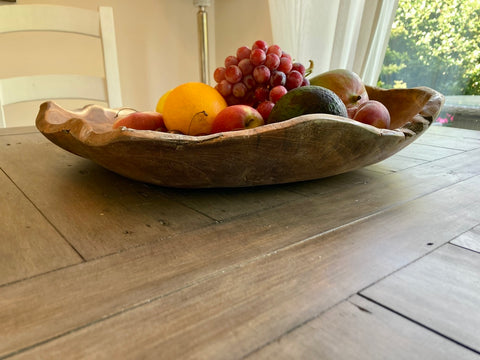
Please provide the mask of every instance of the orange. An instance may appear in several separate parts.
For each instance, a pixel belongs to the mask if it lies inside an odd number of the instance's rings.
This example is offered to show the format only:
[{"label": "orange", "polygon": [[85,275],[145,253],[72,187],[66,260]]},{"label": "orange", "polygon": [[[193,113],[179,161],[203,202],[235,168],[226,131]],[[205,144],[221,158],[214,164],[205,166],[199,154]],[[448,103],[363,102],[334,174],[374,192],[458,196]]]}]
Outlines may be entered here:
[{"label": "orange", "polygon": [[163,115],[166,128],[170,131],[177,131],[187,135],[204,135],[211,133],[211,126],[215,118],[220,111],[227,107],[226,101],[216,89],[206,84],[197,82],[189,82],[178,86],[171,91],[166,98],[163,108]]},{"label": "orange", "polygon": [[166,92],[160,97],[156,106],[156,112],[163,114],[164,105],[166,100],[166,99],[172,90],[170,90]]}]

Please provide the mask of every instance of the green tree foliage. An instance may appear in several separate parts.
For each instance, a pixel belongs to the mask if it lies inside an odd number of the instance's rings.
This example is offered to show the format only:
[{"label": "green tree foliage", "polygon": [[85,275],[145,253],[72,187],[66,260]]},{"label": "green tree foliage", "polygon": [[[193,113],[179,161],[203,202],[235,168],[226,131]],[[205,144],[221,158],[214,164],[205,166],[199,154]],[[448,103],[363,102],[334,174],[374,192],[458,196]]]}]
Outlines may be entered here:
[{"label": "green tree foliage", "polygon": [[480,0],[400,0],[379,81],[379,85],[386,88],[392,88],[402,84],[409,87],[420,86],[428,86],[437,90],[446,95],[480,95]]}]

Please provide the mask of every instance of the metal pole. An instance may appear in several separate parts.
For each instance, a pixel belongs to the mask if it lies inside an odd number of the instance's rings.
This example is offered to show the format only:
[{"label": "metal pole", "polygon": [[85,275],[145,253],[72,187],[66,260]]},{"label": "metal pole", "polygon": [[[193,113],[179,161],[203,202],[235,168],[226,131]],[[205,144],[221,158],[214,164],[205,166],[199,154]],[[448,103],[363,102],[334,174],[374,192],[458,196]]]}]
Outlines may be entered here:
[{"label": "metal pole", "polygon": [[206,7],[210,5],[210,0],[194,0],[194,5],[198,7],[199,9],[197,13],[198,33],[199,46],[200,60],[200,72],[201,82],[208,84],[209,82],[209,69],[208,46],[208,23]]}]

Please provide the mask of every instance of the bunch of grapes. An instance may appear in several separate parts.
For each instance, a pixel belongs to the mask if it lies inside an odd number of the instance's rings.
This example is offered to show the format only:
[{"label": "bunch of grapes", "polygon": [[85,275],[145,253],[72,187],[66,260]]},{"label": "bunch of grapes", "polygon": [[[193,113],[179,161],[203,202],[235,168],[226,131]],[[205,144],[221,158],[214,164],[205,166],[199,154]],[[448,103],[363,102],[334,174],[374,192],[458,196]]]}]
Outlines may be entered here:
[{"label": "bunch of grapes", "polygon": [[224,66],[216,68],[214,75],[214,79],[217,83],[215,87],[225,99],[228,105],[243,104],[251,106],[257,109],[264,119],[266,119],[274,105],[287,91],[310,84],[306,76],[311,72],[311,67],[307,69],[300,63],[292,61],[292,57],[286,53],[277,45],[268,46],[265,41],[259,40],[253,44],[251,49],[246,46],[239,47],[235,55],[226,57]]}]

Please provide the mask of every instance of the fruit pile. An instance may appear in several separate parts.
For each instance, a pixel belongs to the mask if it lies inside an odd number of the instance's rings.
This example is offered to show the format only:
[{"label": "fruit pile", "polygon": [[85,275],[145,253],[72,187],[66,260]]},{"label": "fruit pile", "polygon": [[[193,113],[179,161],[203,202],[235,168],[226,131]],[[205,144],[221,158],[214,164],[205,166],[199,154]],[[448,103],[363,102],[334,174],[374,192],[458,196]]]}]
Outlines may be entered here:
[{"label": "fruit pile", "polygon": [[226,100],[228,105],[244,104],[256,108],[266,121],[273,106],[287,91],[309,84],[307,77],[312,70],[311,66],[307,69],[304,65],[298,62],[293,62],[292,57],[277,45],[268,45],[264,40],[256,40],[251,48],[245,45],[238,48],[235,55],[225,57],[224,65],[216,68],[213,75],[214,79],[217,83],[215,87]]},{"label": "fruit pile", "polygon": [[235,56],[227,56],[223,66],[216,68],[214,73],[215,87],[196,82],[191,82],[182,84],[164,94],[158,102],[155,112],[136,112],[126,115],[118,113],[113,128],[125,127],[142,130],[153,130],[190,135],[202,135],[257,127],[265,124],[282,121],[305,114],[322,113],[345,117],[380,128],[390,128],[390,115],[388,109],[380,102],[369,99],[364,83],[358,75],[352,71],[344,69],[330,70],[307,80],[312,70],[312,64],[306,69],[304,65],[292,61],[292,57],[276,45],[269,46],[265,41],[257,40],[251,48],[244,46],[238,48]]}]

